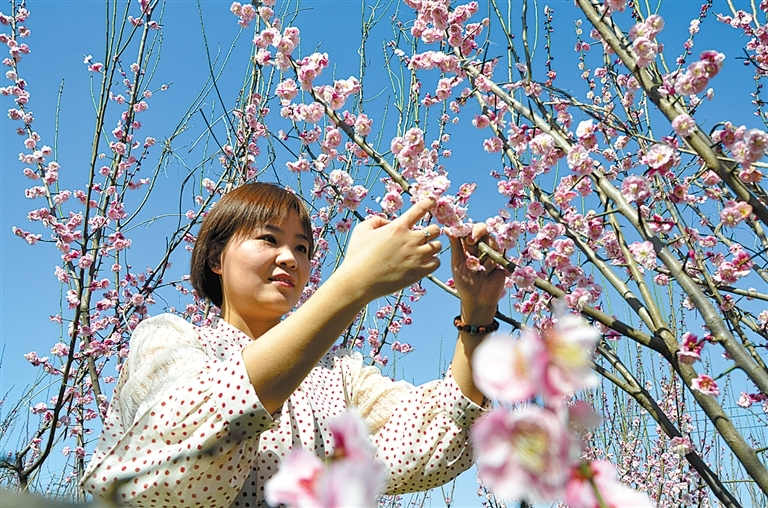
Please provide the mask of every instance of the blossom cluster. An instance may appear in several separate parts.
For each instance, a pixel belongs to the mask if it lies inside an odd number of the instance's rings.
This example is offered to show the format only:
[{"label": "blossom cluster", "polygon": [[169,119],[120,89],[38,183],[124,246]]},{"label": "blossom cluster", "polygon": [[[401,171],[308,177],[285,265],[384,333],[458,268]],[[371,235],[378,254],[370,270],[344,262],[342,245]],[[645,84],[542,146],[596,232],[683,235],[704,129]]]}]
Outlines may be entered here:
[{"label": "blossom cluster", "polygon": [[474,1],[458,5],[451,9],[450,0],[405,0],[406,5],[417,11],[417,16],[410,31],[412,35],[419,38],[427,44],[440,42],[446,40],[451,47],[459,49],[462,55],[469,55],[477,46],[475,39],[482,32],[484,24],[480,23],[465,24],[479,9],[479,3]]},{"label": "blossom cluster", "polygon": [[632,46],[633,50],[637,56],[637,65],[640,67],[646,67],[655,60],[658,53],[663,50],[663,45],[653,42],[656,37],[664,27],[664,21],[662,17],[657,14],[652,14],[646,18],[643,22],[635,24],[629,31],[629,37],[632,42]]},{"label": "blossom cluster", "polygon": [[[49,358],[32,351],[23,356],[32,366],[40,369],[62,386],[63,396],[33,404],[29,411],[39,416],[41,426],[55,425],[60,431],[50,439],[75,439],[76,446],[62,448],[64,456],[72,453],[80,463],[85,455],[84,441],[108,410],[109,404],[104,388],[116,380],[103,369],[109,357],[123,359],[129,354],[124,334],[135,327],[154,303],[153,290],[164,269],[133,270],[124,260],[133,240],[125,236],[122,226],[130,214],[126,194],[146,187],[152,180],[140,176],[141,166],[156,141],[152,136],[139,138],[137,132],[142,126],[140,119],[149,108],[155,93],[169,88],[150,89],[146,81],[146,54],[128,65],[117,59],[106,64],[94,61],[92,55],[86,55],[83,62],[87,71],[96,75],[104,73],[112,66],[116,69],[114,85],[106,88],[102,102],[104,110],[117,106],[116,126],[94,148],[101,152],[90,170],[91,182],[84,188],[66,189],[61,175],[68,175],[69,169],[35,129],[35,118],[30,108],[32,98],[19,65],[30,47],[18,41],[31,35],[25,24],[30,12],[15,5],[13,18],[0,14],[0,25],[12,24],[12,34],[0,34],[0,39],[10,50],[11,57],[3,62],[11,69],[4,74],[12,85],[0,88],[0,95],[14,97],[15,107],[8,109],[8,117],[18,125],[16,132],[24,138],[19,160],[25,166],[22,173],[35,184],[25,190],[25,197],[38,203],[26,216],[37,227],[50,231],[49,235],[38,234],[15,226],[12,232],[30,244],[46,241],[58,250],[61,260],[51,272],[61,286],[63,308],[80,318],[76,321],[67,318],[64,311],[49,318],[62,328],[62,340],[51,348]],[[152,5],[146,0],[138,3],[141,12],[137,17],[127,16],[126,20],[139,34],[162,30],[161,26],[151,19]],[[29,443],[33,458],[47,452],[39,437]],[[97,376],[78,377],[75,373],[90,364]],[[25,467],[33,464],[28,456]]]},{"label": "blossom cluster", "polygon": [[333,436],[334,444],[333,452],[328,455],[326,464],[312,452],[301,448],[294,449],[282,460],[280,469],[265,485],[265,499],[271,505],[287,504],[293,508],[340,507],[346,506],[365,507],[375,507],[376,497],[383,492],[386,481],[386,469],[384,464],[375,459],[376,449],[368,438],[369,432],[366,424],[354,410],[349,410],[329,422],[329,429]]},{"label": "blossom cluster", "polygon": [[497,496],[506,499],[522,499],[536,503],[563,500],[573,508],[599,506],[595,492],[599,491],[602,500],[610,506],[652,506],[647,497],[628,488],[618,481],[614,466],[606,462],[588,462],[580,459],[581,447],[578,430],[597,425],[597,415],[582,402],[566,405],[565,399],[575,391],[593,386],[596,380],[591,371],[591,358],[600,334],[575,315],[567,315],[546,324],[540,332],[526,329],[518,340],[498,334],[485,340],[478,347],[472,360],[475,383],[482,392],[507,404],[518,404],[542,396],[543,406],[529,404],[513,410],[502,407],[493,410],[474,425],[471,433],[481,478]]},{"label": "blossom cluster", "polygon": [[716,51],[710,50],[700,53],[700,60],[689,65],[685,72],[679,75],[676,79],[674,84],[674,88],[677,93],[684,96],[690,96],[698,94],[705,90],[709,82],[721,69],[725,59],[725,55]]}]

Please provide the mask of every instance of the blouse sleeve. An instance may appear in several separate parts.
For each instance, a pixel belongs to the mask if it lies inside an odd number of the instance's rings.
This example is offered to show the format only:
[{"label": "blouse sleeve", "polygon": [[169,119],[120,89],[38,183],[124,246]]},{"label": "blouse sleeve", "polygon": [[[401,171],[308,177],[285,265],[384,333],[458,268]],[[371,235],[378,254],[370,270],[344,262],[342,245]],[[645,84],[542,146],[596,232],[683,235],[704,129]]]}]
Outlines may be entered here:
[{"label": "blouse sleeve", "polygon": [[229,507],[250,474],[259,433],[275,425],[274,419],[261,404],[251,385],[240,353],[222,362],[210,358],[203,348],[192,325],[174,315],[163,315],[143,321],[136,329],[131,339],[131,352],[121,372],[103,431],[83,479],[82,486],[97,497],[110,499],[120,506],[143,507],[176,506]]},{"label": "blouse sleeve", "polygon": [[464,396],[449,370],[445,378],[427,383],[416,387],[404,381],[395,382],[381,374],[376,367],[362,367],[362,358],[358,355],[350,355],[346,361],[348,367],[345,382],[350,404],[355,406],[371,428],[378,451],[377,458],[385,463],[388,469],[387,495],[427,490],[447,483],[469,468],[473,461],[468,435],[470,426],[485,409]]}]

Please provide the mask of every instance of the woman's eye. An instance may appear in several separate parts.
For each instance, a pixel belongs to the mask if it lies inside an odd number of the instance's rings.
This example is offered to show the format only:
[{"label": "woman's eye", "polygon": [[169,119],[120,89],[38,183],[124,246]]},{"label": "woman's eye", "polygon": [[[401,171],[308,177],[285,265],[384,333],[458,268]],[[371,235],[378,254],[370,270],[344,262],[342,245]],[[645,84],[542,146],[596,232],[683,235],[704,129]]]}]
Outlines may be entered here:
[{"label": "woman's eye", "polygon": [[277,243],[277,241],[275,237],[271,235],[265,235],[259,238],[262,240],[271,243]]},{"label": "woman's eye", "polygon": [[308,247],[304,246],[305,245],[301,245],[297,247],[297,249],[298,251],[305,254],[308,253]]}]

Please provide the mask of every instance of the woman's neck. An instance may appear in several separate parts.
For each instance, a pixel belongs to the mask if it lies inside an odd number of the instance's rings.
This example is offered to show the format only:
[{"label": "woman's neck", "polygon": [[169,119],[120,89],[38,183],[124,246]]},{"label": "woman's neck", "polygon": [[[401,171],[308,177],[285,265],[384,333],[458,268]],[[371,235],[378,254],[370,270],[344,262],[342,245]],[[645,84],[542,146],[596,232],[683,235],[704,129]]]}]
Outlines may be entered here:
[{"label": "woman's neck", "polygon": [[280,319],[261,320],[253,318],[248,319],[243,317],[224,306],[221,311],[220,317],[231,325],[244,333],[254,340],[257,339],[280,322]]}]

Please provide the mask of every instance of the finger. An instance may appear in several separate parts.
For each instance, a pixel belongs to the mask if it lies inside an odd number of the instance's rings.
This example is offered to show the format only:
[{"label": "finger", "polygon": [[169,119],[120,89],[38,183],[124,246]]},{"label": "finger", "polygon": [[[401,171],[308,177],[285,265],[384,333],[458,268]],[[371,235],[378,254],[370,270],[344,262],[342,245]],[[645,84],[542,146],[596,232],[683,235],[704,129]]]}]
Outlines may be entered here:
[{"label": "finger", "polygon": [[417,247],[417,252],[424,258],[434,257],[436,255],[442,250],[442,243],[437,240],[433,240]]},{"label": "finger", "polygon": [[433,272],[439,268],[441,263],[439,258],[435,256],[432,256],[425,261],[422,268],[426,273],[422,277],[427,275]]},{"label": "finger", "polygon": [[452,266],[459,266],[466,262],[466,258],[464,252],[464,248],[462,242],[460,238],[448,235],[449,239],[450,239],[451,251]]},{"label": "finger", "polygon": [[464,253],[466,258],[466,255],[470,255],[478,257],[480,256],[479,247],[478,249],[477,243],[481,241],[480,239],[474,239],[474,243],[470,243],[470,237],[465,237],[461,239]]},{"label": "finger", "polygon": [[497,263],[491,259],[490,258],[486,258],[483,262],[482,264],[486,271],[485,272],[486,274],[491,272],[493,270],[498,267]]},{"label": "finger", "polygon": [[409,209],[392,222],[406,225],[410,229],[434,207],[436,203],[433,199],[429,198],[430,199],[424,199],[416,203]]},{"label": "finger", "polygon": [[487,225],[483,222],[473,224],[472,232],[467,238],[467,243],[471,245],[475,244],[483,238],[488,235],[488,230]]},{"label": "finger", "polygon": [[424,242],[427,243],[432,241],[439,237],[441,233],[441,228],[437,225],[430,225],[417,231],[420,234],[424,237]]},{"label": "finger", "polygon": [[379,216],[374,215],[366,220],[359,224],[359,226],[364,226],[369,229],[373,230],[381,227],[391,222]]}]

